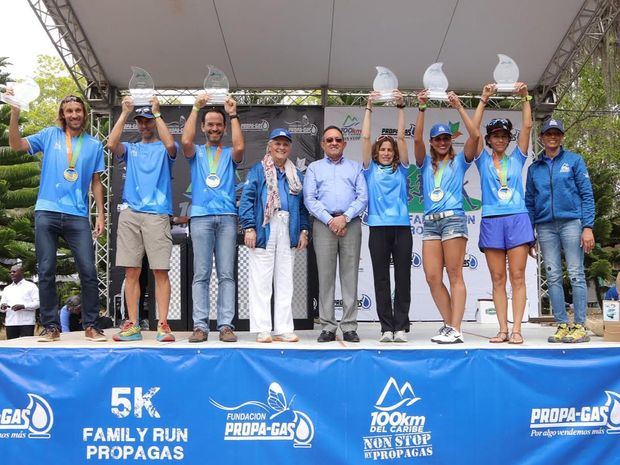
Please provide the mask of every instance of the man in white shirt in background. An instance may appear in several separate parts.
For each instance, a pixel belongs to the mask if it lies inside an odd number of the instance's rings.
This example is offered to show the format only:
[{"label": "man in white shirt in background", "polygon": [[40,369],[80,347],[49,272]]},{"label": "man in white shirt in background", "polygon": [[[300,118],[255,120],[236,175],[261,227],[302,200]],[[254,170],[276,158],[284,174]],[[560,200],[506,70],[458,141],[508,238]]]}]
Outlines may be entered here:
[{"label": "man in white shirt in background", "polygon": [[35,312],[39,307],[39,295],[37,286],[31,282],[23,279],[23,270],[21,265],[14,265],[10,271],[12,283],[5,287],[0,302],[0,311],[6,312],[5,325],[6,327],[7,339],[12,339],[27,336],[33,336],[35,327]]}]

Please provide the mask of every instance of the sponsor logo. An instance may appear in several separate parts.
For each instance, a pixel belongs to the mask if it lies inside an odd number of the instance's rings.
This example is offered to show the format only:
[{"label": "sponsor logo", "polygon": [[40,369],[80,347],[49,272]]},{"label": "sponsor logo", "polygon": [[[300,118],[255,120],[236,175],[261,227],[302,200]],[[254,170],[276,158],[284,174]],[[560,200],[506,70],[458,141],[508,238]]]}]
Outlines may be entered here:
[{"label": "sponsor logo", "polygon": [[360,120],[355,116],[347,114],[341,126],[341,129],[344,136],[345,141],[353,141],[360,140],[362,130],[360,126]]},{"label": "sponsor logo", "polygon": [[563,163],[560,169],[560,173],[566,173],[570,172],[570,167],[567,163]]},{"label": "sponsor logo", "polygon": [[559,407],[548,407],[532,408],[530,415],[530,436],[535,437],[580,436],[587,436],[609,434],[620,434],[620,394],[613,391],[605,391],[606,401],[603,405],[569,406]]},{"label": "sponsor logo", "polygon": [[306,171],[307,167],[306,162],[307,161],[305,157],[304,158],[300,158],[298,157],[295,163],[296,168],[302,172],[302,173]]},{"label": "sponsor logo", "polygon": [[[372,301],[368,295],[364,294],[362,294],[361,298],[357,300],[357,305],[358,309],[361,309],[366,310],[370,309],[372,305]],[[334,301],[334,307],[342,309],[343,307],[343,300],[341,299],[337,299],[335,300]]]},{"label": "sponsor logo", "polygon": [[399,386],[394,378],[390,377],[380,394],[370,413],[369,435],[362,438],[364,458],[368,460],[396,460],[431,456],[433,452],[431,431],[425,431],[426,423],[426,416],[412,414],[411,409],[422,399],[415,394],[412,384],[407,382]]},{"label": "sponsor logo", "polygon": [[256,131],[265,132],[269,131],[270,123],[264,119],[259,120],[261,121],[250,122],[246,122],[241,124],[241,129],[246,132],[251,131]]},{"label": "sponsor logo", "polygon": [[422,257],[417,252],[413,252],[412,257],[412,267],[415,268],[419,268],[422,264]]},{"label": "sponsor logo", "polygon": [[291,134],[308,134],[314,136],[316,136],[318,132],[318,128],[314,123],[310,122],[309,118],[305,114],[301,116],[301,120],[288,122],[289,121],[285,121],[285,124],[288,125],[288,129]]},{"label": "sponsor logo", "polygon": [[469,268],[473,270],[475,270],[478,266],[478,259],[474,256],[476,255],[466,253],[464,258],[463,265],[464,268]]},{"label": "sponsor logo", "polygon": [[[381,135],[386,135],[391,136],[395,138],[397,135],[397,128],[385,127],[381,129]],[[414,136],[415,126],[412,122],[409,127],[405,129],[405,138],[413,138]]]},{"label": "sponsor logo", "polygon": [[314,424],[308,415],[301,411],[291,409],[295,396],[288,403],[281,385],[273,381],[268,387],[267,403],[256,400],[251,400],[235,406],[228,407],[210,398],[210,403],[217,408],[226,412],[226,421],[224,431],[224,440],[239,441],[291,441],[294,448],[310,448],[314,437]]},{"label": "sponsor logo", "polygon": [[48,439],[51,437],[50,432],[54,423],[54,417],[52,408],[45,398],[36,394],[30,393],[26,393],[29,400],[28,406],[21,408],[3,408],[0,412],[0,439],[13,438],[22,439],[27,437],[37,439]]}]

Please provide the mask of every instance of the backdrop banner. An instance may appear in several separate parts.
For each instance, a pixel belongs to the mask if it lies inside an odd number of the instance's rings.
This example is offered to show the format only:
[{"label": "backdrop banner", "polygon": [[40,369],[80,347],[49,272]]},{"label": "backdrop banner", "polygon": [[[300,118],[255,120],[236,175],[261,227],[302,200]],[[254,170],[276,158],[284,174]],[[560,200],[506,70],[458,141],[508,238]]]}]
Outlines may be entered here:
[{"label": "backdrop banner", "polygon": [[620,463],[620,349],[412,350],[313,350],[144,348],[108,349],[69,348],[29,349],[0,349],[0,455],[4,463],[13,465],[50,464],[172,463],[189,464],[266,464],[278,463],[351,465],[380,463],[461,464],[498,463],[517,464],[586,463],[611,465]]},{"label": "backdrop banner", "polygon": [[[419,172],[415,165],[413,149],[414,122],[417,117],[417,109],[407,108],[405,136],[409,153],[409,209],[413,241],[410,319],[414,321],[442,320],[433,301],[424,275],[422,256],[423,204]],[[465,320],[475,320],[478,299],[492,299],[492,285],[484,254],[478,249],[478,243],[481,215],[481,190],[478,170],[473,163],[466,173],[463,189],[463,206],[467,216],[469,237],[463,268],[467,294]],[[364,107],[326,107],[324,126],[335,125],[342,128],[347,145],[344,153],[346,157],[361,161],[361,135]],[[363,219],[363,238],[359,269],[358,300],[358,321],[377,321],[371,260],[368,245],[368,227]],[[432,125],[440,122],[450,125],[454,135],[454,147],[457,152],[461,151],[467,138],[466,130],[455,109],[428,109],[426,113],[424,138],[428,147],[429,131]],[[396,136],[397,113],[394,107],[374,107],[373,112],[371,137],[373,141],[380,135]],[[537,264],[535,259],[527,258],[526,279],[528,302],[525,313],[534,316],[538,314]],[[482,125],[484,134],[484,127],[489,120],[500,117],[509,118],[517,131],[521,128],[521,113],[516,111],[486,111]],[[342,309],[340,287],[337,279],[336,288],[336,306],[340,317]],[[523,181],[525,182],[528,161],[523,172]],[[449,286],[447,275],[444,271],[444,282]],[[508,150],[512,152],[513,142]]]}]

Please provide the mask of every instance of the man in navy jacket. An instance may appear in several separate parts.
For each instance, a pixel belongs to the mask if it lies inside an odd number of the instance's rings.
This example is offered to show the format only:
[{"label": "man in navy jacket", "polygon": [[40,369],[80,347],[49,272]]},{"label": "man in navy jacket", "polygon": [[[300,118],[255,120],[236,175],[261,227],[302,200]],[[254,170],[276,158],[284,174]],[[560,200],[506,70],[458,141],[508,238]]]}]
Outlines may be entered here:
[{"label": "man in navy jacket", "polygon": [[[593,193],[588,172],[582,157],[563,148],[564,128],[562,122],[556,119],[549,119],[542,126],[540,137],[544,150],[528,169],[525,200],[532,223],[535,227],[544,260],[544,265],[547,276],[548,291],[554,315],[559,324],[556,333],[547,340],[553,343],[563,342],[573,343],[590,341],[585,327],[587,294],[587,288],[584,270],[584,252],[589,253],[594,246],[593,226],[595,213]],[[572,290],[574,310],[574,323],[570,325],[566,311],[563,287],[563,274],[561,256],[562,250],[565,256],[568,274]]]}]

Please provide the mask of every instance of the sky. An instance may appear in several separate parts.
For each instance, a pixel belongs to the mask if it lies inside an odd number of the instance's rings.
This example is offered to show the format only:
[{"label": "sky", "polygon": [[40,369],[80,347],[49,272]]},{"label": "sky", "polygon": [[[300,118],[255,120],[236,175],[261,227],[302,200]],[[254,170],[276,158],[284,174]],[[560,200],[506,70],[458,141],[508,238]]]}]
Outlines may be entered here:
[{"label": "sky", "polygon": [[13,78],[33,77],[35,72],[37,55],[42,54],[59,56],[43,27],[40,23],[30,5],[26,0],[0,0],[2,7],[2,19],[0,27],[0,57],[8,57],[12,65],[7,68]]}]

